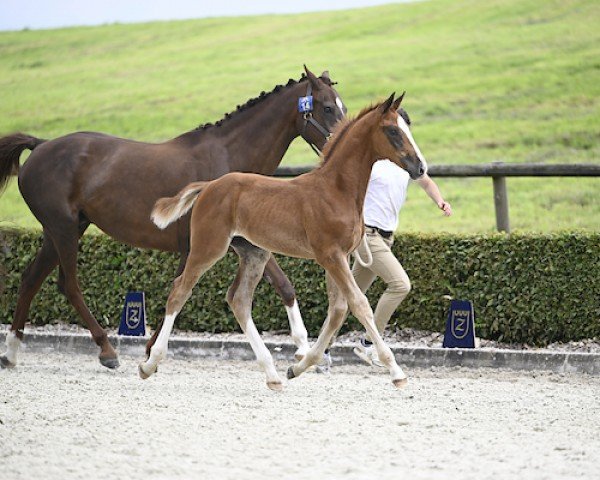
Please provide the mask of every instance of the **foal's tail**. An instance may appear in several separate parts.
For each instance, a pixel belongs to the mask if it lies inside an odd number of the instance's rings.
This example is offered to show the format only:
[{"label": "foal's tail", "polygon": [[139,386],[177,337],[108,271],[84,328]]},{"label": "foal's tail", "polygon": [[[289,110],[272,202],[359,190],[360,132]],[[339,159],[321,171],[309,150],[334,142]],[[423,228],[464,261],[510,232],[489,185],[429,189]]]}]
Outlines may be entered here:
[{"label": "foal's tail", "polygon": [[1,138],[0,139],[0,194],[6,188],[10,176],[18,174],[19,166],[19,161],[21,153],[26,149],[33,150],[39,145],[47,141],[22,133],[17,133]]},{"label": "foal's tail", "polygon": [[184,215],[190,210],[201,191],[210,182],[204,181],[191,183],[173,197],[161,198],[156,202],[151,214],[151,218],[156,225],[161,229],[165,228],[170,224]]}]

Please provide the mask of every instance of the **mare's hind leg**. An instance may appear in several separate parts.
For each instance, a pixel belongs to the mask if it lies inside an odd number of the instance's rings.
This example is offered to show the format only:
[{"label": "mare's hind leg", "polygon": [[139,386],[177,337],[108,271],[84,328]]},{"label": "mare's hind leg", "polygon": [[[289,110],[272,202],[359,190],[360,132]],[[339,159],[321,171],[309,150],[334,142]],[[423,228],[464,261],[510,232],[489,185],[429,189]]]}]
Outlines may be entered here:
[{"label": "mare's hind leg", "polygon": [[118,356],[108,339],[107,335],[91,313],[84,301],[77,277],[77,253],[79,237],[79,232],[76,224],[64,222],[60,224],[56,223],[52,226],[51,237],[59,257],[61,272],[60,287],[69,301],[79,314],[89,330],[95,342],[101,349],[99,359],[102,365],[108,368],[115,368],[119,366]]},{"label": "mare's hind leg", "polygon": [[288,378],[294,378],[304,372],[313,365],[315,365],[322,359],[324,351],[329,347],[334,336],[341,327],[346,317],[348,306],[347,302],[334,279],[326,272],[327,290],[329,304],[327,317],[322,327],[316,342],[303,359],[297,364],[289,368],[287,374]]},{"label": "mare's hind leg", "polygon": [[58,256],[53,244],[46,231],[44,234],[42,246],[32,263],[27,267],[23,273],[19,290],[17,304],[14,315],[12,324],[6,338],[7,352],[0,356],[0,367],[5,368],[14,367],[17,363],[17,356],[21,341],[23,337],[23,332],[32,300],[40,288],[44,280],[58,264]]},{"label": "mare's hind leg", "polygon": [[240,248],[235,247],[240,259],[239,268],[235,280],[228,290],[227,295],[227,301],[242,329],[248,338],[258,362],[265,372],[267,385],[271,390],[282,390],[282,383],[276,371],[272,356],[262,340],[251,316],[253,294],[263,274],[265,266],[271,256],[269,252],[254,246]]}]

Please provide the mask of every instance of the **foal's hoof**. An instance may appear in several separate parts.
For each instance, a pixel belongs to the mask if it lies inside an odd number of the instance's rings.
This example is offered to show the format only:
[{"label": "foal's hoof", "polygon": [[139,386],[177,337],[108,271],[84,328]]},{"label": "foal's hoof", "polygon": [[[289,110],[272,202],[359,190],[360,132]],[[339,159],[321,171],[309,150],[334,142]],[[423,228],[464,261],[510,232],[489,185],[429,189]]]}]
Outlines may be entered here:
[{"label": "foal's hoof", "polygon": [[138,370],[140,378],[144,380],[149,378],[152,374],[156,373],[157,369],[156,365],[154,368],[150,367],[147,371],[144,367],[145,363],[141,362],[138,366]]},{"label": "foal's hoof", "polygon": [[293,366],[290,366],[287,371],[287,377],[288,379],[292,379],[296,377],[296,376],[293,370]]},{"label": "foal's hoof", "polygon": [[283,384],[280,382],[282,381],[275,381],[271,382],[267,382],[267,384],[268,388],[274,391],[282,391],[283,389]]},{"label": "foal's hoof", "polygon": [[115,369],[119,367],[120,365],[118,358],[119,357],[99,357],[100,362],[103,366],[108,368],[111,369]]},{"label": "foal's hoof", "polygon": [[392,382],[396,388],[401,389],[407,386],[408,384],[408,378],[406,377],[402,378],[392,380]]},{"label": "foal's hoof", "polygon": [[1,355],[3,356],[0,356],[0,368],[6,368],[6,369],[10,368],[14,368],[16,365],[17,364],[13,363],[10,361],[8,359],[5,355]]}]

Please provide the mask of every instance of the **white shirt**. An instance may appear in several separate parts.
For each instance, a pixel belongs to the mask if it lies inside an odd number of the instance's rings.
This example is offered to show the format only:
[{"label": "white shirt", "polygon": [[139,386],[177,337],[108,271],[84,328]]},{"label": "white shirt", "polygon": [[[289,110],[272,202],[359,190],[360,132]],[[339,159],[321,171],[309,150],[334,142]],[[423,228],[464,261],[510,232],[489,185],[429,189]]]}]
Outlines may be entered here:
[{"label": "white shirt", "polygon": [[410,177],[408,172],[389,160],[385,159],[374,162],[369,182],[365,199],[363,216],[365,225],[375,226],[387,231],[395,231],[398,225],[398,216],[406,198],[408,184]]}]

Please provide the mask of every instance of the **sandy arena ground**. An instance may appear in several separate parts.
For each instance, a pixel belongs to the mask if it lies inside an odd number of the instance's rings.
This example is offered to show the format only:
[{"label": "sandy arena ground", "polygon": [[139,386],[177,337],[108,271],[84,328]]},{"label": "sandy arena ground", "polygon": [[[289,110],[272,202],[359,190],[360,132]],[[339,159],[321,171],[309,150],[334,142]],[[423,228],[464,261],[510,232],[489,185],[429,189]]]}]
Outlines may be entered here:
[{"label": "sandy arena ground", "polygon": [[[93,356],[26,353],[17,369],[0,371],[0,478],[4,480],[31,479],[219,479],[402,479],[459,478],[466,479],[511,478],[529,479],[600,478],[600,378],[581,375],[534,374],[489,370],[443,369],[411,371],[411,385],[402,391],[395,391],[385,372],[368,366],[337,367],[329,377],[310,372],[288,383],[282,393],[268,391],[257,363],[169,359],[151,379],[142,382],[137,375],[138,358],[121,357],[122,367],[114,372],[102,368]],[[282,377],[288,364],[278,364]]]}]

